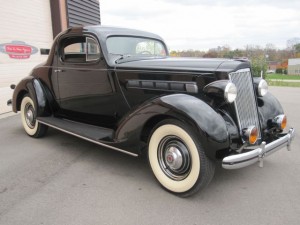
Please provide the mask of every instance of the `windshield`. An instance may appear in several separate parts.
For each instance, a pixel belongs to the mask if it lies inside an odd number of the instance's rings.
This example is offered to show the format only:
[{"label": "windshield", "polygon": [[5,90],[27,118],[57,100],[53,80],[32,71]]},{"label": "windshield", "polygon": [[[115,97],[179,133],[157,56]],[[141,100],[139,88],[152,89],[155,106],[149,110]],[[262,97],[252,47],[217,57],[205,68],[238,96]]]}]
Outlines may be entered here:
[{"label": "windshield", "polygon": [[163,43],[160,41],[148,38],[131,37],[125,36],[118,36],[114,37],[109,37],[106,42],[108,53],[112,54],[116,54],[124,56],[124,55],[137,56],[166,56],[167,52]]}]

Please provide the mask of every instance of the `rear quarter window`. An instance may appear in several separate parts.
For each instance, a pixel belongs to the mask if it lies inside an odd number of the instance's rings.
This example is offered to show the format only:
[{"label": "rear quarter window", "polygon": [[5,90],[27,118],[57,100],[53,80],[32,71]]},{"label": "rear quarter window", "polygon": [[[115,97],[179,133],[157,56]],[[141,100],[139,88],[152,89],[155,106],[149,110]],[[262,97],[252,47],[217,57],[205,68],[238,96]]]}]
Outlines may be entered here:
[{"label": "rear quarter window", "polygon": [[96,61],[99,60],[100,56],[100,48],[98,43],[94,38],[88,37],[68,37],[63,40],[61,46],[61,59],[63,62],[70,63],[84,63],[92,61]]}]

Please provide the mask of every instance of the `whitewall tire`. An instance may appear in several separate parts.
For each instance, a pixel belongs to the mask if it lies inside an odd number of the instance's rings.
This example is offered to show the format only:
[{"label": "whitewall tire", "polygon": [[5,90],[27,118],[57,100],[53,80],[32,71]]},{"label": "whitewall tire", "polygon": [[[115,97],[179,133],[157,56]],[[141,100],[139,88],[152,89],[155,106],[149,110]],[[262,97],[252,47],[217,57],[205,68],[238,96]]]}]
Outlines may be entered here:
[{"label": "whitewall tire", "polygon": [[207,185],[212,179],[214,172],[214,164],[206,156],[198,140],[190,127],[176,120],[167,120],[158,124],[154,129],[149,140],[148,155],[150,166],[156,178],[161,185],[169,191],[185,197],[191,195]]},{"label": "whitewall tire", "polygon": [[36,120],[36,110],[34,104],[34,103],[31,98],[27,95],[25,95],[22,100],[21,105],[21,118],[24,129],[29,136],[36,137],[40,137],[44,136],[47,130],[47,126],[39,123]]}]

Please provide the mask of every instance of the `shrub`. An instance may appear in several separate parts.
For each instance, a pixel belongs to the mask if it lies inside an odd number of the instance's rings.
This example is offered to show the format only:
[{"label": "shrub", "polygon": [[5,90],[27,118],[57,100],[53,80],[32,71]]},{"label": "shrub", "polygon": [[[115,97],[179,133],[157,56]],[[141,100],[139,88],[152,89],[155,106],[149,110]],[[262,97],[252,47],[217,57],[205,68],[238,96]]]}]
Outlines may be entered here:
[{"label": "shrub", "polygon": [[259,56],[259,57],[252,58],[251,60],[251,64],[253,75],[253,76],[258,77],[262,76],[261,75],[261,71],[263,71],[263,77],[265,80],[265,76],[267,68],[267,64],[265,58],[263,56]]},{"label": "shrub", "polygon": [[278,68],[277,70],[276,68],[276,73],[281,74],[287,74],[287,70],[286,69]]}]

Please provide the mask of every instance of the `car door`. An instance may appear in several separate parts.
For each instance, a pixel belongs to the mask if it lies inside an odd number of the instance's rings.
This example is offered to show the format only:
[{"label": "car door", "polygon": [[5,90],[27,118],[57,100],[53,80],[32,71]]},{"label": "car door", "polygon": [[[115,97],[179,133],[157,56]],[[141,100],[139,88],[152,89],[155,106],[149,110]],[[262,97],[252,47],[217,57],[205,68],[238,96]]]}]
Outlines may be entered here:
[{"label": "car door", "polygon": [[113,127],[120,117],[128,111],[128,106],[124,100],[123,96],[115,83],[114,71],[108,69],[105,61],[101,55],[101,49],[96,37],[89,35],[68,35],[60,39],[58,55],[57,70],[56,68],[59,93],[59,102],[62,115],[72,120],[85,122],[95,124],[106,127]]}]

